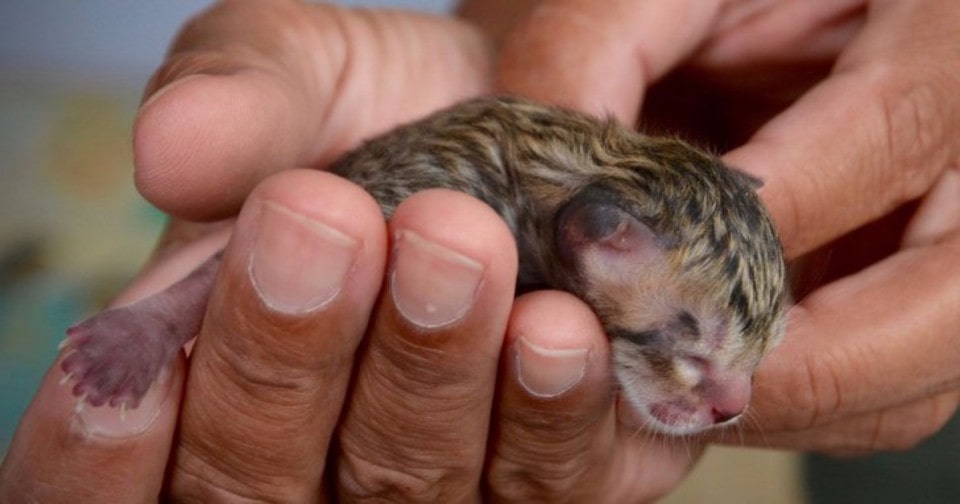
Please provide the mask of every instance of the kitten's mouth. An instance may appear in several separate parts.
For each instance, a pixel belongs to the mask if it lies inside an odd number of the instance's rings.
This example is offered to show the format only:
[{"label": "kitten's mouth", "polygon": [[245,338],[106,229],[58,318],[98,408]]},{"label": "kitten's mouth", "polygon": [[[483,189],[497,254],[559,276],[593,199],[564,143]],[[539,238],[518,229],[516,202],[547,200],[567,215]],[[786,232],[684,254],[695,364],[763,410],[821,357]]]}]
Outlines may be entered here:
[{"label": "kitten's mouth", "polygon": [[629,406],[631,423],[646,423],[652,432],[669,435],[694,435],[710,429],[729,427],[743,417],[751,398],[754,368],[750,366],[735,366],[706,359],[688,359],[674,358],[673,373],[669,376],[662,372],[658,373],[640,367],[635,369],[622,364],[615,369],[625,406]]},{"label": "kitten's mouth", "polygon": [[688,435],[700,433],[709,429],[722,427],[734,424],[741,418],[746,405],[738,412],[724,412],[708,404],[696,404],[684,399],[673,399],[650,403],[646,409],[647,419],[657,431],[674,435]]},{"label": "kitten's mouth", "polygon": [[668,394],[635,404],[656,431],[674,435],[686,435],[695,434],[709,429],[726,427],[735,423],[741,418],[748,405],[751,394],[751,376],[746,373],[731,373],[719,379],[713,377],[706,379],[691,391],[678,394]]}]

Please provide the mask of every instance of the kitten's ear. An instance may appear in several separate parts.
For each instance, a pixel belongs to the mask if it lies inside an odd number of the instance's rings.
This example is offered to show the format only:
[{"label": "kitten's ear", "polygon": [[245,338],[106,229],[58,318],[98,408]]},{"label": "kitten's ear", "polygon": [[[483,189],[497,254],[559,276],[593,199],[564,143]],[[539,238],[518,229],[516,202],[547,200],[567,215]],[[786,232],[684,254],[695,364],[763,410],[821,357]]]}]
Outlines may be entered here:
[{"label": "kitten's ear", "polygon": [[562,260],[590,278],[604,277],[611,281],[628,276],[633,269],[647,265],[652,261],[661,259],[665,250],[665,241],[645,224],[618,205],[619,197],[610,189],[590,187],[586,189],[572,199],[561,211],[557,219],[556,236],[558,251]]}]

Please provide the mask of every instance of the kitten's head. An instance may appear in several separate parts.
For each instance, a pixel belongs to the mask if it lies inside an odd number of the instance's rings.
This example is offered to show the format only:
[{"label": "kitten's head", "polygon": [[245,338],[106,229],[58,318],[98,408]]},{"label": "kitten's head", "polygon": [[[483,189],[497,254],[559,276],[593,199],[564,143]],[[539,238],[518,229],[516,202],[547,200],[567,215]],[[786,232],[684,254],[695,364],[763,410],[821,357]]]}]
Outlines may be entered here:
[{"label": "kitten's head", "polygon": [[736,421],[748,406],[753,374],[763,355],[773,347],[783,332],[786,290],[784,260],[774,227],[750,184],[754,182],[747,176],[723,167],[717,159],[670,139],[642,156],[611,156],[618,165],[615,177],[604,177],[575,195],[559,214],[555,231],[560,259],[577,273],[569,288],[593,306],[612,341],[613,367],[625,399],[655,430],[672,434],[689,434]]}]

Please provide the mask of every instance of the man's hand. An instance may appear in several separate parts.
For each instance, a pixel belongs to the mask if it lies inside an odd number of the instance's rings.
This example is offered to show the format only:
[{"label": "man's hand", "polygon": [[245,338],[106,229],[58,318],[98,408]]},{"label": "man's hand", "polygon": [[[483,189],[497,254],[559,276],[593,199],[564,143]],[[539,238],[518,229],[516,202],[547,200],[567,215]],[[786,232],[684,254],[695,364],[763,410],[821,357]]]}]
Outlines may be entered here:
[{"label": "man's hand", "polygon": [[218,5],[186,26],[151,85],[136,124],[137,187],[156,205],[180,218],[213,219],[240,212],[238,219],[204,224],[174,218],[153,259],[116,303],[127,303],[166,287],[226,243],[221,269],[197,343],[135,411],[122,418],[117,409],[86,407],[79,413],[55,363],[23,419],[0,472],[0,500],[50,502],[251,499],[302,501],[388,497],[406,501],[590,499],[615,502],[654,498],[674,487],[702,450],[695,442],[648,438],[619,422],[610,380],[607,340],[593,314],[581,301],[560,292],[535,293],[513,300],[517,252],[504,222],[485,205],[459,192],[429,191],[404,201],[387,225],[373,199],[357,187],[330,174],[292,167],[321,167],[364,138],[462,98],[488,91],[492,57],[486,39],[462,21],[392,12],[346,10],[289,2],[234,1]]}]

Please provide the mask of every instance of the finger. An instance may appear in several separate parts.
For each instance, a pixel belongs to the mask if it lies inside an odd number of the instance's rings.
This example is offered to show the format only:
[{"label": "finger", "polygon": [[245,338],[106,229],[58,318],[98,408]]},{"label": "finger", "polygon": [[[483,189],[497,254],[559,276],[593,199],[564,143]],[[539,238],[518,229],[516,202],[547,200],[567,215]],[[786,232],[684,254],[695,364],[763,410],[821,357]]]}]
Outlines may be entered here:
[{"label": "finger", "polygon": [[814,292],[791,311],[786,340],[761,364],[756,379],[753,415],[765,431],[799,431],[848,417],[898,405],[957,388],[960,384],[960,348],[955,344],[960,317],[955,307],[960,305],[960,263],[956,259],[960,249],[960,240],[956,236],[935,246],[907,249],[856,274],[827,285]]},{"label": "finger", "polygon": [[[805,95],[796,104],[762,128],[749,143],[724,157],[728,163],[756,174],[766,181],[762,194],[777,223],[789,256],[800,255],[925,193],[944,170],[960,160],[960,144],[951,126],[960,122],[960,103],[954,91],[960,83],[960,58],[948,41],[960,20],[960,13],[951,2],[929,2],[922,5],[899,2],[875,2],[863,31],[840,58],[831,77]],[[921,28],[926,35],[921,39],[915,35]]]},{"label": "finger", "polygon": [[788,63],[807,64],[828,59],[832,62],[863,25],[867,0],[811,0],[804,2],[768,2],[764,1],[726,2],[709,38],[694,58],[694,63],[722,71],[722,67],[735,68],[754,68],[768,64],[781,66]]},{"label": "finger", "polygon": [[78,411],[78,401],[63,383],[65,378],[60,370],[60,358],[49,370],[30,406],[23,416],[0,469],[0,502],[144,502],[156,501],[160,493],[175,428],[185,369],[184,360],[181,355],[166,377],[151,388],[137,409],[128,411],[107,407],[94,408],[87,405]]},{"label": "finger", "polygon": [[909,450],[936,433],[955,415],[960,404],[960,392],[952,391],[880,411],[858,415],[797,432],[768,432],[747,430],[738,435],[729,436],[738,443],[766,447],[819,452],[834,456],[863,456],[881,452]]},{"label": "finger", "polygon": [[493,498],[508,502],[543,502],[593,500],[617,502],[649,501],[663,495],[677,484],[692,465],[699,450],[670,439],[648,440],[645,434],[627,429],[618,420],[606,336],[592,311],[580,301],[565,293],[544,290],[518,298],[512,311],[501,366],[502,378],[486,478],[487,491]]},{"label": "finger", "polygon": [[498,67],[497,86],[509,92],[602,115],[612,114],[626,124],[634,125],[642,101],[644,89],[692,53],[708,34],[717,18],[722,1],[658,1],[636,2],[628,0],[597,2],[589,0],[557,0],[541,2],[522,20],[505,41]]},{"label": "finger", "polygon": [[398,207],[390,222],[393,250],[388,283],[372,327],[339,436],[338,485],[342,500],[371,498],[402,501],[452,502],[477,499],[501,345],[517,275],[517,258],[512,236],[502,220],[489,207],[466,195],[444,190],[430,190],[413,195]]},{"label": "finger", "polygon": [[594,485],[609,468],[616,430],[613,386],[610,382],[609,349],[602,329],[592,311],[580,301],[565,293],[545,291],[530,294],[517,299],[512,312],[504,346],[500,398],[495,420],[491,458],[488,464],[487,484],[493,497],[510,502],[533,501],[577,500],[578,496],[595,495],[597,489]]},{"label": "finger", "polygon": [[310,171],[288,171],[264,181],[251,196],[241,214],[226,253],[191,360],[191,369],[181,416],[179,439],[170,480],[171,492],[178,500],[235,498],[299,501],[318,500],[327,449],[347,388],[355,353],[380,286],[386,252],[383,218],[378,206],[364,190],[330,174]]},{"label": "finger", "polygon": [[943,174],[928,194],[924,196],[923,201],[913,216],[902,238],[903,247],[912,247],[933,245],[953,234],[960,233],[960,164],[953,169],[948,170]]},{"label": "finger", "polygon": [[[183,30],[165,62],[147,88],[147,98],[136,120],[134,142],[137,187],[146,197],[165,211],[191,220],[215,218],[233,214],[256,183],[270,173],[299,166],[322,166],[365,137],[487,88],[487,44],[472,27],[451,19],[381,11],[352,11],[333,6],[290,1],[272,2],[241,1],[220,3],[189,23]],[[429,58],[422,54],[424,48],[432,48]]]}]

